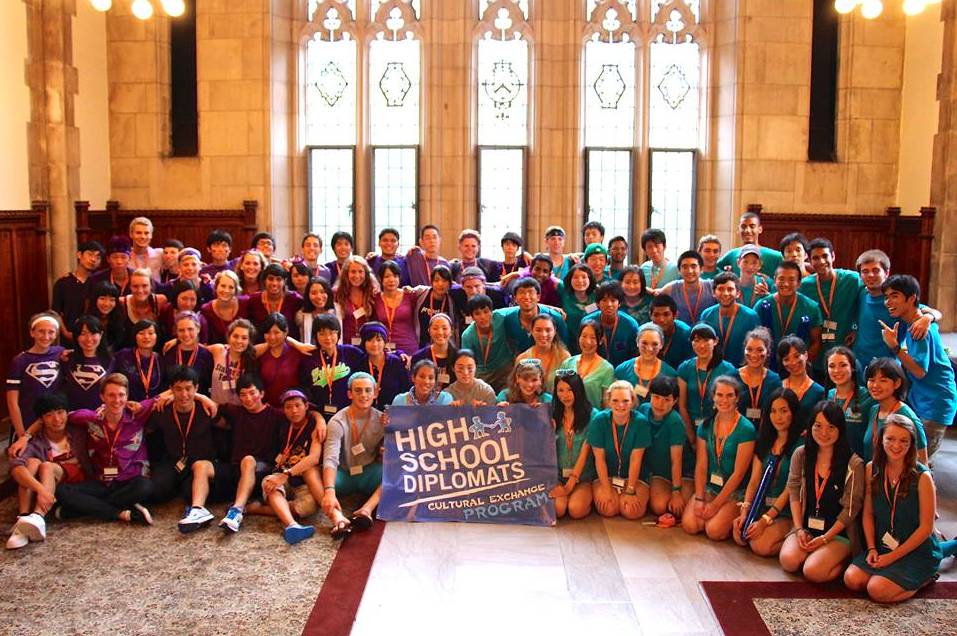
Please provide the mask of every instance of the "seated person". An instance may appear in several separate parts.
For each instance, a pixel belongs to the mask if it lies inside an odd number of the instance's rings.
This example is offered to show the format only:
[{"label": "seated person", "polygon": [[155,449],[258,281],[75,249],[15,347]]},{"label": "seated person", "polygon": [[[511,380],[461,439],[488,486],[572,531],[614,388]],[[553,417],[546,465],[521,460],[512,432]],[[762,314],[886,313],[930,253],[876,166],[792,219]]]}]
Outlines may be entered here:
[{"label": "seated person", "polygon": [[392,402],[393,405],[402,406],[433,405],[450,405],[453,400],[451,395],[437,386],[438,367],[430,359],[424,359],[416,362],[412,368],[412,388],[407,392],[397,395]]},{"label": "seated person", "polygon": [[456,406],[467,405],[478,406],[495,404],[495,390],[484,381],[476,377],[476,362],[475,355],[470,349],[460,349],[455,354],[453,361],[453,367],[457,380],[447,388],[447,392],[453,397],[452,405]]},{"label": "seated person", "polygon": [[31,541],[37,542],[45,540],[46,534],[45,516],[52,508],[56,500],[55,489],[59,483],[77,483],[86,479],[76,451],[81,445],[81,433],[75,428],[67,429],[68,403],[63,393],[41,394],[34,404],[34,413],[42,423],[42,431],[28,441],[23,453],[11,460],[11,475],[18,485],[18,518],[6,545],[7,549],[21,548]]},{"label": "seated person", "polygon": [[[383,413],[372,407],[377,389],[375,379],[366,372],[358,372],[349,377],[348,392],[351,404],[330,419],[323,451],[322,475],[324,492],[322,500],[322,510],[333,522],[332,537],[336,539],[344,538],[354,530],[365,530],[372,527],[374,511],[380,500],[382,477],[381,446],[384,435]],[[338,497],[356,493],[368,498],[348,519],[343,514]]]},{"label": "seated person", "polygon": [[494,389],[499,389],[505,385],[512,367],[512,356],[505,333],[505,318],[500,314],[493,314],[493,301],[487,295],[477,295],[469,300],[467,306],[468,315],[472,318],[472,323],[465,330],[461,337],[462,348],[472,350],[476,355],[475,361],[477,366],[476,377],[488,383]]}]

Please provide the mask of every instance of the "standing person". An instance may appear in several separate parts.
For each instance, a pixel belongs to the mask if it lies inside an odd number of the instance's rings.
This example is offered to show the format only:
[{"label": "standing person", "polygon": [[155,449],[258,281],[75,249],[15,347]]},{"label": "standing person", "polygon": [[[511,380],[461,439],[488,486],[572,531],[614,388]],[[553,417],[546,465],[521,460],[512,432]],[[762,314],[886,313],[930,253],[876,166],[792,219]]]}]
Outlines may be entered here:
[{"label": "standing person", "polygon": [[639,325],[632,317],[620,309],[624,298],[624,293],[618,281],[609,281],[599,285],[595,293],[595,297],[598,307],[598,311],[586,315],[586,319],[597,321],[602,329],[602,334],[599,344],[599,354],[614,366],[618,365],[634,357],[637,352],[636,342],[638,333]]},{"label": "standing person", "polygon": [[253,343],[256,338],[256,329],[248,320],[241,318],[230,323],[226,333],[226,344],[209,344],[208,349],[213,359],[213,369],[210,396],[217,404],[240,404],[237,381],[244,375],[255,373],[258,369]]},{"label": "standing person", "polygon": [[622,516],[627,519],[636,520],[644,516],[649,496],[648,484],[639,481],[645,454],[652,442],[648,420],[634,409],[634,396],[631,386],[626,382],[618,380],[609,387],[607,397],[609,408],[594,414],[588,427],[587,440],[593,451],[598,482],[593,485],[595,507],[602,517]]},{"label": "standing person", "polygon": [[262,253],[256,250],[248,250],[242,254],[238,260],[234,270],[239,279],[239,286],[243,294],[248,295],[261,291],[261,274],[270,263]]},{"label": "standing person", "polygon": [[821,330],[822,352],[815,359],[814,368],[818,377],[823,377],[826,367],[827,352],[835,346],[851,344],[854,321],[857,317],[859,296],[863,285],[858,273],[848,270],[834,268],[836,257],[833,246],[829,240],[824,238],[816,238],[810,242],[810,255],[814,273],[802,280],[800,287],[801,293],[817,301],[822,314]]},{"label": "standing person", "polygon": [[239,295],[240,284],[235,272],[225,270],[216,275],[214,282],[215,298],[207,302],[201,306],[200,313],[206,320],[208,327],[208,336],[205,344],[223,344],[227,342],[227,327],[237,319],[249,317],[249,297]]},{"label": "standing person", "polygon": [[201,308],[198,291],[193,282],[188,280],[179,280],[174,283],[170,291],[169,300],[160,315],[160,322],[163,333],[166,339],[175,338],[177,333],[176,322],[176,317],[183,312],[195,313],[199,322],[199,331],[197,337],[200,342],[207,342],[209,337],[209,328],[206,319],[200,312]]},{"label": "standing person", "polygon": [[100,281],[92,286],[87,302],[85,313],[98,319],[102,325],[107,343],[112,349],[122,347],[126,339],[125,329],[126,323],[122,308],[119,302],[119,289],[108,281]]},{"label": "standing person", "polygon": [[452,277],[450,269],[443,265],[439,265],[431,270],[431,288],[423,287],[416,288],[418,295],[416,300],[417,330],[420,347],[428,344],[428,330],[433,314],[442,313],[452,318],[455,314],[455,304],[450,293],[452,282]]},{"label": "standing person", "polygon": [[836,346],[829,351],[826,357],[826,365],[829,383],[832,387],[827,393],[826,398],[840,403],[844,412],[849,442],[853,452],[862,458],[866,457],[863,445],[864,434],[867,427],[866,419],[875,402],[871,398],[866,388],[860,383],[856,358],[851,350],[843,346]]},{"label": "standing person", "polygon": [[609,259],[608,272],[608,276],[612,279],[620,281],[628,255],[628,243],[624,236],[616,236],[609,240],[608,247],[608,255]]},{"label": "standing person", "polygon": [[319,259],[323,249],[322,238],[317,234],[308,231],[303,237],[301,244],[301,257],[300,261],[306,265],[310,272],[311,277],[325,279],[331,286],[333,278],[330,269],[324,264]]},{"label": "standing person", "polygon": [[289,327],[285,317],[278,313],[270,313],[261,324],[265,346],[259,345],[257,353],[260,378],[263,382],[266,402],[276,408],[282,408],[281,398],[288,388],[298,385],[299,371],[302,360],[307,357],[287,342]]},{"label": "standing person", "polygon": [[598,322],[593,320],[584,321],[578,330],[578,349],[581,353],[565,359],[556,375],[556,380],[563,371],[574,371],[583,384],[586,394],[591,405],[597,408],[601,408],[606,390],[615,380],[615,368],[606,360],[599,355],[598,348],[602,335],[602,331]]},{"label": "standing person", "polygon": [[924,465],[928,465],[928,440],[921,419],[908,404],[903,401],[907,393],[907,384],[905,375],[899,364],[890,358],[878,358],[868,365],[865,372],[866,386],[873,404],[866,416],[866,428],[861,439],[858,443],[862,451],[861,457],[866,463],[872,459],[879,444],[879,432],[890,415],[898,414],[907,418],[914,424],[917,434],[916,446],[918,459]]},{"label": "standing person", "polygon": [[513,291],[513,296],[517,306],[497,310],[493,313],[503,316],[506,335],[512,352],[516,355],[534,345],[531,333],[532,322],[535,317],[543,313],[549,314],[556,318],[556,326],[559,338],[563,343],[567,341],[568,335],[566,324],[556,309],[539,304],[541,287],[536,279],[529,277],[523,277],[518,280]]},{"label": "standing person", "polygon": [[761,324],[758,315],[751,308],[737,302],[739,295],[737,276],[730,272],[721,272],[712,281],[714,288],[714,295],[718,304],[704,310],[701,315],[701,321],[712,326],[719,335],[722,354],[733,365],[740,366],[744,358],[745,335]]},{"label": "standing person", "polygon": [[[699,324],[692,330],[691,342],[696,356],[684,362],[677,369],[679,389],[679,409],[686,426],[696,428],[702,425],[712,414],[714,405],[711,399],[714,393],[713,386],[718,378],[724,376],[732,376],[735,370],[733,366],[723,359],[717,345],[717,335],[709,325]],[[735,407],[740,399],[740,388],[735,385]]]},{"label": "standing person", "polygon": [[232,237],[230,233],[224,230],[217,228],[208,234],[206,240],[206,248],[209,258],[209,262],[200,269],[200,275],[210,278],[214,277],[220,272],[230,268],[230,257],[232,245]]},{"label": "standing person", "polygon": [[553,275],[560,279],[564,279],[568,270],[578,261],[571,255],[566,255],[564,252],[566,237],[565,230],[559,226],[549,226],[545,232],[545,242],[547,251],[547,255],[552,265]]},{"label": "standing person", "polygon": [[161,276],[163,249],[151,247],[154,228],[150,219],[143,216],[133,218],[129,225],[129,236],[132,242],[131,263],[134,269],[150,269],[152,279],[159,282]]},{"label": "standing person", "polygon": [[[775,250],[760,245],[760,236],[763,231],[760,215],[756,212],[747,211],[741,215],[738,227],[742,245],[754,245],[761,250],[762,272],[768,276],[774,276],[776,271],[783,260],[782,254]],[[730,269],[740,275],[737,262],[740,248],[735,248],[730,250],[718,261],[717,266],[722,269]]]},{"label": "standing person", "polygon": [[[166,335],[160,327],[160,318],[168,303],[166,295],[153,293],[152,288],[153,283],[149,270],[141,269],[134,271],[130,276],[130,294],[120,298],[120,302],[124,307],[124,311],[128,327],[144,320],[148,320],[156,324],[157,335],[161,340],[166,341]],[[133,346],[132,341],[128,341],[126,346]]]},{"label": "standing person", "polygon": [[762,324],[769,329],[775,342],[779,342],[787,336],[793,335],[805,342],[812,360],[819,354],[821,346],[821,331],[822,319],[819,307],[814,301],[798,291],[799,269],[794,263],[784,262],[778,267],[775,278],[776,293],[759,301],[755,307]]},{"label": "standing person", "polygon": [[296,312],[302,307],[302,297],[296,292],[287,289],[287,274],[280,264],[271,264],[262,271],[262,284],[263,290],[249,296],[247,311],[248,318],[258,328],[270,313],[281,313],[286,319],[293,337],[297,337],[298,333],[294,331]]},{"label": "standing person", "polygon": [[916,339],[908,327],[919,319],[920,284],[914,277],[909,275],[892,275],[882,285],[888,311],[894,325],[883,324],[882,336],[886,346],[891,349],[905,371],[910,386],[908,400],[921,420],[928,439],[927,452],[929,461],[933,459],[947,430],[957,416],[957,389],[953,367],[945,350],[936,324],[932,324],[923,339]]},{"label": "standing person", "polygon": [[541,404],[552,404],[552,395],[545,391],[545,375],[540,361],[536,359],[526,359],[516,363],[510,375],[507,386],[496,395],[497,405],[506,406],[510,404],[527,404],[531,406],[537,406]]},{"label": "standing person", "polygon": [[392,405],[403,406],[438,405],[450,405],[453,400],[452,396],[441,388],[437,379],[439,369],[433,361],[428,359],[421,359],[414,363],[411,371],[412,385],[409,391],[398,395],[392,400]]},{"label": "standing person", "polygon": [[455,311],[453,318],[454,322],[463,329],[469,324],[469,318],[466,313],[466,307],[469,299],[480,294],[486,295],[492,300],[494,308],[503,308],[507,306],[507,296],[498,284],[487,284],[484,272],[479,267],[468,267],[463,270],[461,276],[461,285],[453,285],[449,291]]},{"label": "standing person", "polygon": [[722,245],[720,239],[716,236],[711,234],[700,237],[697,244],[697,251],[702,257],[703,262],[700,276],[702,280],[711,280],[724,270],[718,268],[717,262],[720,257],[722,249]]},{"label": "standing person", "polygon": [[350,375],[363,368],[363,353],[357,346],[340,344],[341,326],[336,315],[321,315],[314,318],[312,339],[317,348],[311,357],[304,359],[300,365],[300,387],[304,387],[311,403],[316,406],[326,419],[349,404],[347,389],[347,382]]},{"label": "standing person", "polygon": [[825,398],[825,389],[808,375],[808,350],[805,344],[801,339],[794,336],[787,336],[778,343],[777,356],[781,364],[782,374],[782,386],[795,392],[800,402],[798,417],[799,421],[805,431],[813,421],[811,418],[813,409],[817,403]]},{"label": "standing person", "polygon": [[803,443],[801,430],[796,417],[798,405],[797,397],[791,390],[779,388],[771,394],[768,408],[764,410],[760,424],[750,476],[738,517],[734,521],[732,537],[738,545],[747,546],[758,556],[777,556],[785,539],[792,527],[787,484],[792,454],[796,447]]},{"label": "standing person", "polygon": [[51,309],[59,315],[62,321],[61,332],[66,342],[75,342],[74,335],[70,330],[79,316],[83,313],[88,292],[87,283],[91,275],[99,268],[104,250],[103,246],[95,241],[85,241],[78,246],[76,254],[76,268],[58,279],[53,285]]},{"label": "standing person", "polygon": [[680,416],[675,410],[679,395],[679,389],[676,379],[668,376],[659,376],[652,380],[649,387],[650,401],[640,406],[638,412],[646,418],[650,428],[651,440],[641,472],[641,479],[649,485],[649,504],[652,514],[659,515],[670,513],[679,517],[693,494],[693,480],[683,479],[683,460],[684,448],[688,440],[685,428]]},{"label": "standing person", "polygon": [[177,314],[175,321],[175,344],[172,348],[165,351],[162,356],[162,366],[167,372],[174,367],[185,366],[195,370],[198,377],[199,392],[204,395],[209,395],[212,379],[213,361],[212,354],[200,342],[199,337],[201,326],[200,315],[191,311],[185,311]]},{"label": "standing person", "polygon": [[410,283],[414,286],[433,284],[433,269],[440,265],[449,269],[450,265],[447,260],[441,257],[439,253],[441,242],[440,232],[437,226],[429,224],[422,227],[419,234],[419,244],[410,249],[406,256],[406,261],[409,273]]},{"label": "standing person", "polygon": [[383,283],[381,276],[381,266],[388,261],[394,262],[399,270],[400,286],[404,287],[410,285],[408,270],[405,257],[398,253],[400,237],[399,233],[395,228],[388,227],[381,230],[378,235],[379,254],[370,253],[367,257],[367,261],[371,269],[379,278],[379,283]]},{"label": "standing person", "polygon": [[258,251],[266,258],[267,263],[278,262],[282,260],[275,256],[276,242],[274,237],[270,232],[262,231],[258,231],[253,237],[250,242],[249,249]]},{"label": "standing person", "polygon": [[528,359],[538,359],[545,375],[545,390],[550,392],[553,386],[556,372],[569,357],[569,353],[562,342],[556,338],[557,332],[557,326],[553,317],[548,314],[540,314],[532,320],[532,333],[534,344],[516,357],[516,363]]},{"label": "standing person", "polygon": [[639,329],[637,340],[638,356],[622,363],[615,368],[614,373],[615,379],[628,381],[633,386],[638,403],[643,405],[648,402],[650,393],[650,384],[656,378],[661,376],[670,377],[677,377],[677,371],[658,356],[664,341],[664,334],[661,327],[653,323],[645,323]]},{"label": "standing person", "polygon": [[771,336],[767,328],[759,326],[753,329],[744,337],[744,365],[736,370],[732,376],[741,383],[746,391],[739,402],[739,409],[750,421],[759,421],[770,404],[770,397],[781,385],[781,378],[776,372],[768,369],[767,365],[772,346]]},{"label": "standing person", "polygon": [[[329,420],[326,439],[323,447],[322,476],[324,493],[321,503],[323,511],[333,523],[331,534],[334,539],[344,538],[354,530],[360,531],[372,528],[373,516],[381,495],[382,473],[381,447],[384,436],[383,413],[372,406],[377,388],[374,378],[364,372],[358,372],[350,376],[348,389],[349,405]],[[366,498],[364,502],[348,520],[344,515],[337,497],[358,494]]]},{"label": "standing person", "polygon": [[91,275],[88,282],[90,287],[101,281],[107,281],[116,286],[122,297],[129,293],[130,274],[134,271],[129,265],[132,248],[129,238],[121,236],[114,236],[108,242],[105,250],[108,267]]},{"label": "standing person", "polygon": [[781,239],[780,248],[784,260],[796,263],[801,268],[804,278],[811,275],[815,272],[808,264],[808,258],[810,250],[810,246],[806,237],[802,234],[798,232],[793,232],[786,235]]},{"label": "standing person", "polygon": [[436,367],[438,389],[442,390],[456,380],[452,366],[452,362],[455,356],[456,347],[451,343],[452,331],[452,320],[447,314],[437,313],[432,316],[428,326],[429,344],[413,354],[410,361],[413,365],[421,360],[430,360]]},{"label": "standing person", "polygon": [[36,418],[33,408],[35,400],[43,393],[54,392],[58,390],[62,379],[61,358],[64,348],[55,344],[60,328],[59,318],[51,314],[41,313],[30,317],[30,333],[33,343],[29,349],[17,355],[11,360],[6,380],[6,403],[12,426],[12,433],[19,437],[23,435],[25,430]]},{"label": "standing person", "polygon": [[673,368],[678,368],[684,361],[694,357],[694,352],[691,345],[691,327],[683,321],[677,319],[677,306],[673,298],[667,295],[658,295],[653,298],[651,305],[651,321],[660,327],[664,336],[664,342],[658,355]]},{"label": "standing person", "polygon": [[[214,298],[214,291],[209,280],[215,280],[216,276],[200,275],[202,263],[200,252],[196,249],[189,247],[181,250],[178,255],[179,275],[177,279],[167,282],[164,289],[168,289],[179,280],[188,280],[194,283],[198,291],[200,306]],[[236,281],[237,291],[239,288],[238,277]]]},{"label": "standing person", "polygon": [[816,583],[832,581],[842,574],[851,555],[855,554],[859,541],[856,520],[862,509],[865,487],[864,462],[852,452],[848,443],[844,418],[840,405],[832,401],[822,401],[814,407],[813,423],[804,446],[797,447],[792,456],[788,481],[791,513],[795,531],[787,537],[780,551],[779,560],[784,570],[793,573],[802,572],[807,579]]},{"label": "standing person", "polygon": [[100,381],[113,371],[113,357],[105,338],[102,325],[98,319],[89,315],[81,315],[72,327],[76,338],[76,348],[71,352],[62,369],[63,387],[70,410],[86,409],[95,410],[101,406],[100,393]]},{"label": "standing person", "polygon": [[697,432],[693,504],[685,508],[682,517],[682,528],[691,535],[704,531],[709,539],[723,542],[731,534],[739,503],[742,499],[744,481],[752,465],[756,436],[754,425],[738,411],[737,402],[740,395],[740,387],[730,376],[722,375],[716,379],[710,392],[714,407],[714,413],[697,426]]},{"label": "standing person", "polygon": [[551,416],[552,425],[555,432],[556,452],[559,473],[557,485],[550,491],[550,496],[554,501],[558,519],[567,515],[573,519],[580,519],[590,515],[593,499],[592,482],[597,478],[592,451],[587,439],[589,423],[597,412],[588,399],[583,382],[574,369],[558,374],[555,383],[555,395]]},{"label": "standing person", "polygon": [[761,250],[753,245],[744,245],[738,253],[738,261],[740,281],[741,301],[744,305],[754,308],[760,300],[776,292],[776,287],[772,276],[768,276],[762,273]]},{"label": "standing person", "polygon": [[648,292],[645,286],[645,279],[637,265],[629,265],[624,268],[621,273],[620,281],[624,295],[624,301],[621,308],[640,325],[650,322],[650,305],[654,296]]},{"label": "standing person", "polygon": [[505,385],[512,368],[513,360],[511,350],[505,333],[505,318],[500,314],[493,313],[493,303],[487,295],[478,295],[469,299],[466,309],[468,314],[472,319],[472,323],[464,331],[461,338],[462,348],[475,352],[476,370],[476,377],[485,381],[495,390],[501,390]]},{"label": "standing person", "polygon": [[312,278],[306,286],[302,302],[302,307],[296,314],[296,323],[300,336],[301,341],[305,344],[315,344],[312,340],[312,325],[316,317],[323,314],[335,315],[336,311],[333,300],[333,293],[328,281],[322,278]]},{"label": "standing person", "polygon": [[160,355],[155,349],[158,341],[156,323],[150,320],[142,320],[133,325],[131,332],[134,346],[117,352],[114,359],[115,370],[129,379],[128,397],[135,402],[157,397],[165,388],[164,371]]},{"label": "standing person", "polygon": [[503,252],[503,261],[495,264],[498,272],[495,277],[489,279],[490,282],[496,282],[508,274],[519,271],[521,268],[530,266],[531,262],[531,256],[523,251],[524,244],[521,236],[514,232],[507,232],[501,236],[500,244]]},{"label": "standing person", "polygon": [[495,405],[495,391],[488,383],[476,377],[477,366],[474,352],[469,349],[459,349],[455,355],[452,366],[457,380],[446,389],[453,399],[452,405],[456,406],[467,405],[476,406]]},{"label": "standing person", "polygon": [[365,356],[365,365],[361,366],[360,370],[368,370],[369,374],[375,378],[378,389],[373,405],[381,410],[385,405],[391,404],[396,395],[409,390],[410,382],[407,366],[400,356],[387,350],[388,331],[381,322],[372,321],[364,324],[360,329],[360,346]]},{"label": "standing person", "polygon": [[603,224],[598,221],[589,221],[582,226],[582,244],[583,248],[587,248],[587,246],[595,243],[600,244],[604,242],[606,230]]},{"label": "standing person", "polygon": [[337,282],[344,274],[344,268],[347,260],[353,255],[354,247],[354,237],[348,232],[342,231],[338,231],[333,234],[330,243],[335,259],[325,264],[331,275],[330,283],[335,288]]},{"label": "standing person", "polygon": [[[596,285],[594,275],[587,266],[579,264],[571,267],[559,285],[558,292],[561,302],[561,307],[565,314],[566,324],[570,333],[576,333],[583,317],[598,310],[594,294]],[[569,350],[577,353],[577,343],[569,343]]]},{"label": "standing person", "polygon": [[417,333],[416,302],[416,293],[406,288],[401,288],[402,274],[400,266],[395,261],[384,261],[379,267],[377,274],[382,290],[375,296],[374,313],[376,319],[387,328],[386,342],[387,348],[391,351],[410,355],[419,349],[419,339]]},{"label": "standing person", "polygon": [[678,307],[677,317],[690,325],[698,323],[704,311],[715,304],[712,281],[700,280],[700,270],[703,263],[701,256],[697,252],[689,250],[681,254],[678,259],[678,264],[681,280],[668,283],[660,292],[669,295],[674,298]]},{"label": "standing person", "polygon": [[583,254],[583,262],[590,269],[597,285],[613,279],[607,274],[608,253],[607,249],[599,243],[587,244]]},{"label": "standing person", "polygon": [[458,238],[458,247],[460,258],[452,260],[450,268],[455,282],[461,283],[461,277],[463,270],[469,267],[479,267],[483,272],[487,280],[494,282],[500,278],[500,264],[490,259],[484,258],[479,256],[481,248],[481,235],[473,229],[465,229],[460,232]]},{"label": "standing person", "polygon": [[160,284],[165,285],[174,281],[179,277],[179,263],[178,258],[180,251],[184,249],[185,245],[177,239],[168,239],[163,243],[162,252],[162,267],[160,271]]},{"label": "standing person", "polygon": [[[867,552],[856,555],[844,575],[844,582],[852,591],[865,591],[872,600],[882,603],[900,602],[909,598],[925,585],[934,580],[945,553],[934,531],[937,505],[935,484],[931,472],[916,460],[916,430],[910,421],[900,415],[890,415],[881,430],[881,440],[873,461],[867,465],[865,473],[866,489],[862,519]],[[945,547],[952,554],[955,541],[949,541]]]},{"label": "standing person", "polygon": [[641,237],[641,246],[648,259],[640,266],[645,279],[646,286],[651,293],[655,294],[667,284],[680,278],[680,274],[677,266],[669,261],[666,256],[667,239],[665,234],[661,229],[652,228],[645,231]]},{"label": "standing person", "polygon": [[359,345],[359,330],[364,323],[374,319],[375,296],[380,292],[378,280],[374,277],[369,267],[361,257],[349,255],[342,263],[340,271],[333,286],[334,300],[342,329],[342,341],[355,345]]}]

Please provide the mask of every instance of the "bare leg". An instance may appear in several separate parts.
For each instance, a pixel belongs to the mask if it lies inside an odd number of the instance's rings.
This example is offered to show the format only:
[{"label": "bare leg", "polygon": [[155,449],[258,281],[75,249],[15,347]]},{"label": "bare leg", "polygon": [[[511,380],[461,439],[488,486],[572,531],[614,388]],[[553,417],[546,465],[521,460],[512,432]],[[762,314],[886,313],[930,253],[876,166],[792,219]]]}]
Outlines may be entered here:
[{"label": "bare leg", "polygon": [[879,603],[894,603],[903,601],[909,598],[915,594],[917,590],[907,590],[901,587],[889,579],[876,575],[870,578],[866,585],[867,592],[871,599]]},{"label": "bare leg", "polygon": [[193,476],[191,490],[191,505],[194,507],[204,507],[208,498],[210,486],[210,480],[215,476],[215,470],[212,462],[205,460],[200,460],[193,463],[191,468]]},{"label": "bare leg", "polygon": [[725,541],[730,535],[733,522],[738,513],[738,507],[736,502],[732,501],[725,502],[715,515],[705,523],[705,530],[709,539],[716,541]]},{"label": "bare leg", "polygon": [[850,555],[850,550],[848,545],[840,541],[832,541],[819,548],[810,554],[804,564],[804,575],[810,581],[818,583],[828,582],[837,578],[843,573],[847,561]]},{"label": "bare leg", "polygon": [[578,483],[568,499],[568,513],[571,518],[576,519],[580,519],[587,516],[591,513],[593,497],[592,483]]},{"label": "bare leg", "polygon": [[[52,462],[43,462],[39,468],[39,480],[44,487],[50,492],[54,492],[56,488],[56,484],[63,478],[64,472],[62,467]],[[44,517],[49,512],[50,506],[42,505],[38,500],[34,511]]]},{"label": "bare leg", "polygon": [[855,565],[851,565],[846,569],[844,576],[844,583],[847,588],[853,591],[862,591],[867,590],[868,582],[873,576]]},{"label": "bare leg", "polygon": [[233,505],[239,509],[243,510],[254,488],[256,475],[255,473],[256,461],[254,457],[250,456],[245,456],[240,463],[240,477],[237,488],[235,501]]},{"label": "bare leg", "polygon": [[792,527],[791,519],[775,519],[769,527],[765,528],[764,532],[757,538],[750,542],[750,547],[755,554],[768,557],[777,555],[780,551],[786,536]]},{"label": "bare leg", "polygon": [[650,507],[653,514],[659,516],[668,512],[668,506],[670,502],[672,494],[670,482],[656,478],[652,478],[650,485]]},{"label": "bare leg", "polygon": [[800,547],[796,532],[786,537],[779,554],[779,561],[786,572],[796,573],[801,569],[808,557],[808,553],[804,552]]}]

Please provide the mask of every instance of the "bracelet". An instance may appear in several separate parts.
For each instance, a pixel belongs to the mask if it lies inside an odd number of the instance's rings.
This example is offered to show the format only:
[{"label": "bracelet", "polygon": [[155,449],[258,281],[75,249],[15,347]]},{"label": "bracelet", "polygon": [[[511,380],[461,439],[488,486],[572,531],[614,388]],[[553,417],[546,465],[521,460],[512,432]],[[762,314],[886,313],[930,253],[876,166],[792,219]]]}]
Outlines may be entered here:
[{"label": "bracelet", "polygon": [[636,489],[630,487],[625,489],[624,494],[628,496],[631,496],[636,494]]},{"label": "bracelet", "polygon": [[741,508],[742,507],[746,507],[750,508],[752,504],[752,502],[748,501],[744,501],[740,503]]},{"label": "bracelet", "polygon": [[672,493],[679,492],[682,490],[682,486],[678,485],[679,486],[673,486],[672,488]]},{"label": "bracelet", "polygon": [[327,490],[335,490],[335,486],[324,486],[324,491]]},{"label": "bracelet", "polygon": [[781,512],[781,510],[774,504],[773,503],[770,507],[770,509],[775,511],[775,513],[780,514]]},{"label": "bracelet", "polygon": [[706,499],[702,496],[695,495],[694,498],[697,501],[704,502],[705,500]]},{"label": "bracelet", "polygon": [[580,475],[579,475],[575,473],[571,473],[569,476],[569,479],[573,478],[577,481],[576,482],[580,480]]},{"label": "bracelet", "polygon": [[878,550],[874,547],[871,547],[867,549],[867,551],[868,553],[872,551],[878,552],[876,551]]},{"label": "bracelet", "polygon": [[763,514],[760,519],[764,521],[769,525],[773,524],[773,519],[767,514]]}]

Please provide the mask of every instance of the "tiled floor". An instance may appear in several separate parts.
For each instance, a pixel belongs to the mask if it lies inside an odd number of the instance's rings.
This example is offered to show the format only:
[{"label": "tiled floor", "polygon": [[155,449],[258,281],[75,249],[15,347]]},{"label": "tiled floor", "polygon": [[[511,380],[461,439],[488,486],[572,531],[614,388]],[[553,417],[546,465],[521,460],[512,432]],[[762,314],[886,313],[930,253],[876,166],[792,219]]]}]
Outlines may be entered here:
[{"label": "tiled floor", "polygon": [[[690,537],[678,528],[660,529],[618,519],[605,521],[594,515],[585,520],[560,522],[556,529],[485,525],[389,523],[387,527],[352,632],[354,636],[378,635],[405,625],[400,631],[424,636],[434,634],[608,634],[721,634],[698,584],[701,580],[791,581],[774,560],[759,558],[729,542],[718,544],[701,537]],[[940,529],[949,537],[957,533],[957,439],[948,439],[939,455],[935,472],[941,501]],[[957,568],[946,562],[942,580],[957,580]]]}]

